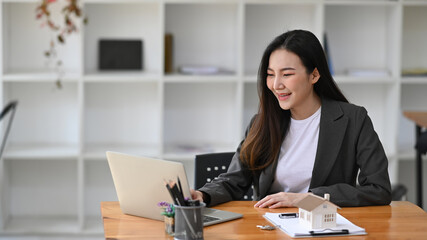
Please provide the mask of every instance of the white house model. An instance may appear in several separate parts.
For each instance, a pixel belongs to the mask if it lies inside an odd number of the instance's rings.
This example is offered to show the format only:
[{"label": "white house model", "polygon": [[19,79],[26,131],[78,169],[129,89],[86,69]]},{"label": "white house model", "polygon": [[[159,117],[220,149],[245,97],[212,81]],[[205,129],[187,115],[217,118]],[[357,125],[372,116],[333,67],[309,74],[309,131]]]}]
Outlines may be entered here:
[{"label": "white house model", "polygon": [[336,215],[338,206],[329,201],[329,194],[325,194],[325,199],[315,195],[309,195],[303,199],[299,201],[296,205],[299,209],[299,220],[300,224],[310,229],[321,229],[335,227],[336,225]]}]

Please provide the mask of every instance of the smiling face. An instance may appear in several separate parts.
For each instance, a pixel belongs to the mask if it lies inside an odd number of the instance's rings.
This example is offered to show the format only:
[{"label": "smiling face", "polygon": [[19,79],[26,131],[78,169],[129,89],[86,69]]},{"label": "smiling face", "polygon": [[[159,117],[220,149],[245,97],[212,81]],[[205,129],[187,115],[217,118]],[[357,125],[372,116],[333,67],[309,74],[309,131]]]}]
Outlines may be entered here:
[{"label": "smiling face", "polygon": [[312,115],[320,106],[320,99],[314,91],[313,86],[319,80],[320,76],[316,68],[312,73],[307,73],[307,69],[302,63],[301,59],[295,54],[285,49],[277,49],[270,54],[266,83],[268,87],[276,97],[281,108],[285,110],[290,110],[292,118],[299,120],[304,119]]}]

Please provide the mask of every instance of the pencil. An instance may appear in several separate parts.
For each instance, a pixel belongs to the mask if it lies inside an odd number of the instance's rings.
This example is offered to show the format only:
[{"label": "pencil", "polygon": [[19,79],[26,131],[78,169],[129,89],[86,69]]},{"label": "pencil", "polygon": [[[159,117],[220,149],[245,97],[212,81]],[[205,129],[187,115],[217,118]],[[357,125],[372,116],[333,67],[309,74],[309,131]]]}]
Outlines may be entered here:
[{"label": "pencil", "polygon": [[171,188],[168,183],[164,180],[166,187],[171,197],[174,202],[175,205],[179,205],[179,204],[176,197],[175,196]]},{"label": "pencil", "polygon": [[179,191],[180,191],[182,196],[183,196],[183,191],[179,176],[177,176],[177,179]]}]

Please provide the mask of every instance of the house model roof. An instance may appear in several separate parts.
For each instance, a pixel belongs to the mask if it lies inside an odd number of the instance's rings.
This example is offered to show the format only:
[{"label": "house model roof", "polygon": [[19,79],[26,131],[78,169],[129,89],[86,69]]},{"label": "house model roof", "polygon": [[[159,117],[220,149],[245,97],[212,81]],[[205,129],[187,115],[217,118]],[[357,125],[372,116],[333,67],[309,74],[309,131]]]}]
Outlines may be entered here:
[{"label": "house model roof", "polygon": [[341,208],[326,199],[315,195],[314,194],[310,194],[298,202],[296,205],[299,208],[301,208],[307,211],[311,211],[313,210],[325,202],[327,202],[340,209]]}]

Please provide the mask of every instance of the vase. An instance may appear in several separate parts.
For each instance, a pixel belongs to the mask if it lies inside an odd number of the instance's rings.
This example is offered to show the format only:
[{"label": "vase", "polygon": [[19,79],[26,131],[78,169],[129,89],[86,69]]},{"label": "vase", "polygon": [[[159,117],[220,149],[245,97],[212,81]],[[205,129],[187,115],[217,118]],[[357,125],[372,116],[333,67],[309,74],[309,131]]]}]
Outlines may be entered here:
[{"label": "vase", "polygon": [[175,226],[174,221],[174,217],[170,217],[164,216],[165,230],[166,233],[172,236],[174,235],[174,230]]}]

